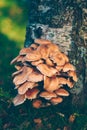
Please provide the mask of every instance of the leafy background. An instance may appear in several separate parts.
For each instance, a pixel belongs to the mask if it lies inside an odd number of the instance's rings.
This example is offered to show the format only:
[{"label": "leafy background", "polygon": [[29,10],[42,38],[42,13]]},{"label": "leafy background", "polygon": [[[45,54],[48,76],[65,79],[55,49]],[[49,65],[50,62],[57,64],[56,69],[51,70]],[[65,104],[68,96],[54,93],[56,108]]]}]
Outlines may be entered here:
[{"label": "leafy background", "polygon": [[31,103],[32,102],[27,101],[23,104],[19,106],[15,107],[13,106],[12,101],[13,97],[16,95],[16,91],[14,90],[14,86],[12,82],[12,79],[11,74],[15,71],[14,67],[10,65],[10,61],[15,57],[17,56],[19,51],[24,45],[25,35],[26,31],[26,27],[28,16],[28,10],[26,0],[14,0],[16,1],[8,0],[0,0],[0,130],[87,130],[87,104],[86,102],[82,108],[78,108],[78,106],[73,106],[69,100],[67,98],[65,103],[55,106],[48,107],[46,108],[36,109],[32,108]]}]

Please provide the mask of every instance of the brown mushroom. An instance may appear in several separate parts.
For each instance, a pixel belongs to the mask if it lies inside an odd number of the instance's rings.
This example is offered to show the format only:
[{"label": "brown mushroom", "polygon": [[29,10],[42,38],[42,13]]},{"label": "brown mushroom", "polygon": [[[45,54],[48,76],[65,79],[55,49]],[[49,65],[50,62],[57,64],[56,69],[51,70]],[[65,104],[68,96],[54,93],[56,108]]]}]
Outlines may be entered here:
[{"label": "brown mushroom", "polygon": [[39,51],[35,51],[37,50],[33,51],[29,53],[25,56],[24,60],[27,61],[31,62],[32,61],[36,61],[41,59],[41,55],[40,55]]},{"label": "brown mushroom", "polygon": [[36,100],[34,100],[32,104],[34,108],[40,108],[42,104],[42,101],[38,99]]},{"label": "brown mushroom", "polygon": [[63,68],[63,66],[56,66],[56,68],[58,71],[58,72],[62,70]]},{"label": "brown mushroom", "polygon": [[51,77],[56,74],[57,70],[55,68],[51,67],[47,66],[49,65],[43,64],[39,64],[37,67],[37,68],[40,72],[46,76]]},{"label": "brown mushroom", "polygon": [[29,48],[25,48],[21,49],[20,53],[18,54],[22,55],[26,55],[26,54],[31,52],[32,50],[30,47]]},{"label": "brown mushroom", "polygon": [[25,95],[20,95],[18,94],[13,100],[14,105],[16,106],[21,104],[24,103],[25,99],[26,101]]},{"label": "brown mushroom", "polygon": [[32,88],[34,89],[27,89],[29,90],[25,93],[25,97],[28,99],[32,99],[31,100],[36,98],[38,93],[39,93],[39,90],[36,88]]},{"label": "brown mushroom", "polygon": [[15,65],[15,68],[18,70],[22,69],[22,66],[18,65]]},{"label": "brown mushroom", "polygon": [[69,95],[68,91],[64,90],[66,89],[60,88],[54,92],[56,93],[56,94],[60,96],[69,96]]},{"label": "brown mushroom", "polygon": [[66,85],[67,83],[67,79],[66,78],[58,77],[58,81],[60,85]]},{"label": "brown mushroom", "polygon": [[27,81],[35,82],[39,82],[43,80],[44,77],[43,76],[40,72],[33,71],[27,78]]},{"label": "brown mushroom", "polygon": [[40,45],[37,49],[37,50],[40,54],[42,59],[47,59],[48,58],[50,53],[50,49],[49,49],[48,45]]},{"label": "brown mushroom", "polygon": [[45,92],[41,92],[39,96],[45,98],[47,100],[49,100],[54,97],[58,97],[57,96],[54,92],[43,91]]},{"label": "brown mushroom", "polygon": [[46,60],[46,64],[49,66],[54,66],[53,62],[49,59],[51,58],[47,58]]},{"label": "brown mushroom", "polygon": [[20,57],[20,55],[17,56],[17,57],[12,60],[10,64],[13,64],[17,62],[17,61]]},{"label": "brown mushroom", "polygon": [[74,85],[74,83],[69,80],[71,79],[68,79],[67,82],[68,87],[72,88]]},{"label": "brown mushroom", "polygon": [[30,49],[31,47],[34,51],[35,50],[38,48],[38,45],[34,43],[35,44],[31,44]]},{"label": "brown mushroom", "polygon": [[56,97],[55,99],[55,97],[51,99],[51,103],[55,105],[60,103],[64,100],[60,97]]},{"label": "brown mushroom", "polygon": [[17,75],[21,73],[22,71],[23,73],[23,66],[22,68],[12,74],[12,77]]},{"label": "brown mushroom", "polygon": [[27,79],[28,75],[34,70],[32,68],[24,66],[23,68],[23,72],[22,73],[17,75],[17,76],[14,77],[13,82],[15,85],[19,85],[25,82],[26,80],[27,82]]},{"label": "brown mushroom", "polygon": [[52,92],[60,87],[59,85],[58,78],[56,76],[52,77],[50,77],[44,76],[44,89],[50,92]]},{"label": "brown mushroom", "polygon": [[23,83],[27,80],[27,73],[25,76],[25,73],[21,73],[23,74],[20,74],[15,77],[14,76],[13,82],[15,85],[19,85]]},{"label": "brown mushroom", "polygon": [[65,64],[66,60],[63,54],[64,53],[56,52],[53,54],[54,55],[50,57],[51,60],[59,66],[63,66]]},{"label": "brown mushroom", "polygon": [[75,71],[75,67],[71,64],[70,63],[66,63],[63,68],[63,72],[68,72],[69,70],[74,71]]},{"label": "brown mushroom", "polygon": [[71,78],[72,76],[72,78],[76,83],[78,79],[75,71],[69,71],[68,74]]},{"label": "brown mushroom", "polygon": [[38,44],[42,44],[40,45],[44,44],[44,45],[52,43],[51,42],[51,41],[43,39],[35,39],[34,42]]},{"label": "brown mushroom", "polygon": [[32,65],[37,66],[39,64],[43,63],[43,60],[37,60],[39,61],[35,61],[31,62]]},{"label": "brown mushroom", "polygon": [[19,94],[23,94],[29,89],[31,89],[39,85],[33,82],[25,82],[25,83],[18,87],[18,92]]}]

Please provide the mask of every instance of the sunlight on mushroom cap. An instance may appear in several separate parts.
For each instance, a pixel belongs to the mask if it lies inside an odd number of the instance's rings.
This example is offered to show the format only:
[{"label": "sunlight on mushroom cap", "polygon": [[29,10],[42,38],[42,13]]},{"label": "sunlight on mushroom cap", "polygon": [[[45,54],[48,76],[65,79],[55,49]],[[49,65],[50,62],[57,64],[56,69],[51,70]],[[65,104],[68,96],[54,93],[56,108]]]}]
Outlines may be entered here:
[{"label": "sunlight on mushroom cap", "polygon": [[54,92],[56,93],[56,94],[60,96],[69,96],[69,95],[68,91],[64,90],[66,89],[60,88]]},{"label": "sunlight on mushroom cap", "polygon": [[34,89],[30,89],[25,93],[25,97],[28,99],[32,99],[31,100],[36,98],[38,93],[39,93],[39,90],[36,88],[32,88]]}]

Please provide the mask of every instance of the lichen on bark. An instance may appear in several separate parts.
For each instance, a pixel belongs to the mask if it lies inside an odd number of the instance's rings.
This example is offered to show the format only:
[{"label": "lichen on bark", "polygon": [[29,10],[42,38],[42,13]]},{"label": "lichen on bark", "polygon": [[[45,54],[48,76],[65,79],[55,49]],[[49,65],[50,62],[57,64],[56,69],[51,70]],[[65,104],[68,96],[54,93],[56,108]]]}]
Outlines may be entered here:
[{"label": "lichen on bark", "polygon": [[75,85],[73,89],[71,90],[72,96],[72,103],[75,104],[79,104],[80,101],[80,105],[83,104],[86,98],[87,88],[86,86],[87,82],[87,33],[87,28],[86,15],[87,17],[86,1],[84,0],[66,0],[68,1],[60,0],[33,0],[28,2],[29,8],[29,20],[27,25],[26,32],[25,47],[29,46],[33,41],[33,39],[38,38],[43,38],[48,39],[58,44],[61,50],[69,56],[71,63],[73,63],[76,67],[76,69],[78,77],[78,81]]}]

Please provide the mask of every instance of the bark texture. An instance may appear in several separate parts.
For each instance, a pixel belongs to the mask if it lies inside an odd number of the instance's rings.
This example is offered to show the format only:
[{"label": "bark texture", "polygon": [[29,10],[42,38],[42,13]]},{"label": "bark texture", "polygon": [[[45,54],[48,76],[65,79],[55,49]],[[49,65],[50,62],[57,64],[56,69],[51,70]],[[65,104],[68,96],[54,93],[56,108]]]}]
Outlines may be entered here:
[{"label": "bark texture", "polygon": [[69,57],[71,61],[76,67],[76,69],[78,77],[78,81],[75,85],[73,89],[71,90],[72,96],[72,102],[73,104],[77,104],[79,105],[84,104],[85,100],[87,96],[87,4],[86,0],[42,0],[31,0],[33,1],[28,1],[29,17],[28,23],[26,29],[25,47],[27,47],[31,44],[32,44],[34,39],[37,38],[42,38],[47,39],[52,41],[56,44],[58,44],[62,52],[66,53]]}]

